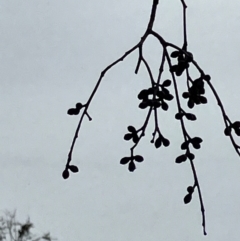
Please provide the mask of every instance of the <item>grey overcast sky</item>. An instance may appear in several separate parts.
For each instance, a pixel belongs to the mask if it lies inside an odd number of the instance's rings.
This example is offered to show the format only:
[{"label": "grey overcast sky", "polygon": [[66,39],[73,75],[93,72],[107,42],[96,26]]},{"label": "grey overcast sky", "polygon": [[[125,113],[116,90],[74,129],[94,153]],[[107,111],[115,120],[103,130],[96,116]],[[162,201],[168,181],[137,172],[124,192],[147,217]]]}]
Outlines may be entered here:
[{"label": "grey overcast sky", "polygon": [[[133,74],[139,53],[135,52],[107,73],[89,109],[93,121],[84,120],[73,156],[73,163],[80,168],[80,172],[70,177],[67,181],[62,179],[61,174],[65,166],[67,155],[79,118],[66,115],[67,110],[78,102],[86,102],[102,70],[138,42],[147,27],[152,1],[126,0],[67,0],[0,0],[0,73],[1,77],[0,100],[1,117],[0,122],[1,167],[0,172],[0,205],[1,211],[16,209],[18,218],[24,221],[28,214],[34,222],[37,234],[49,230],[59,241],[157,241],[161,240],[172,241],[178,240],[191,241],[238,241],[240,236],[240,159],[235,152],[229,140],[223,133],[224,126],[220,111],[210,91],[206,88],[209,104],[192,109],[199,119],[195,122],[187,124],[190,134],[201,136],[204,140],[201,149],[194,152],[196,156],[195,162],[205,204],[207,236],[202,235],[201,216],[198,194],[194,193],[192,202],[186,206],[183,202],[187,187],[193,183],[192,173],[189,163],[175,164],[175,158],[181,154],[180,146],[182,139],[179,122],[173,118],[177,108],[173,100],[167,113],[161,112],[159,119],[163,132],[171,141],[170,147],[156,150],[150,143],[153,124],[150,124],[145,137],[137,148],[137,154],[144,155],[145,161],[138,165],[134,173],[129,173],[126,166],[121,166],[118,161],[129,153],[130,143],[123,140],[128,125],[140,127],[145,119],[146,111],[138,108],[137,94],[144,88],[149,88],[149,79],[143,65],[137,75]],[[189,51],[193,52],[197,62],[212,78],[212,82],[220,95],[229,116],[233,120],[240,120],[239,74],[240,52],[240,1],[206,0],[186,1],[188,8],[188,29]],[[168,41],[182,46],[182,8],[179,0],[160,0],[154,28]],[[161,53],[158,41],[149,37],[144,47],[144,53],[156,75]],[[184,77],[177,80],[184,83]]]}]

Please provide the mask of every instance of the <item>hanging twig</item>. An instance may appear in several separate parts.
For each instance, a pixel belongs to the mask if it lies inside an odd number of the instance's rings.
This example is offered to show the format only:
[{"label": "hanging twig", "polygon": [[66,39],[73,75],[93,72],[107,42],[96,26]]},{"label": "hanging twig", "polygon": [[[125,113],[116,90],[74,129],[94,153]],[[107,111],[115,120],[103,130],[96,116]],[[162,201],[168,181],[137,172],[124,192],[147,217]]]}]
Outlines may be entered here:
[{"label": "hanging twig", "polygon": [[[180,125],[183,137],[183,142],[180,146],[184,153],[178,156],[175,161],[178,164],[189,160],[193,175],[193,185],[187,186],[187,194],[184,198],[184,204],[190,203],[196,187],[198,194],[202,218],[203,233],[206,235],[206,229],[205,210],[199,182],[194,163],[195,156],[192,152],[192,149],[199,149],[203,140],[199,137],[191,137],[187,130],[185,121],[194,121],[198,118],[192,113],[187,112],[183,109],[176,79],[184,73],[186,73],[186,92],[182,93],[182,97],[187,100],[187,105],[191,110],[194,106],[207,103],[207,98],[204,96],[205,92],[205,82],[209,86],[214,95],[221,110],[225,126],[224,134],[229,136],[233,146],[240,157],[240,146],[236,144],[231,131],[234,130],[236,135],[240,136],[240,121],[232,122],[228,117],[221,101],[214,87],[210,81],[211,77],[202,70],[194,58],[192,53],[188,51],[187,30],[187,21],[186,12],[187,6],[184,0],[180,0],[182,4],[183,14],[183,45],[180,47],[170,42],[167,42],[160,34],[153,30],[153,27],[157,11],[159,0],[153,0],[150,18],[145,32],[138,43],[131,48],[123,55],[109,65],[102,71],[98,80],[89,98],[85,104],[77,103],[75,108],[68,109],[68,115],[77,115],[82,112],[69,152],[66,166],[62,174],[63,178],[66,179],[69,177],[69,170],[72,172],[78,172],[78,167],[70,164],[74,147],[84,118],[86,115],[90,121],[92,119],[87,112],[93,99],[104,76],[109,70],[136,50],[138,50],[139,54],[136,66],[135,73],[137,74],[142,62],[144,65],[150,78],[150,87],[140,91],[137,98],[140,100],[139,109],[148,109],[145,121],[141,127],[137,128],[133,126],[128,126],[128,133],[125,133],[124,140],[128,141],[132,140],[133,144],[130,150],[130,156],[123,157],[119,162],[124,165],[128,164],[128,171],[133,172],[136,168],[136,162],[141,162],[145,159],[140,155],[135,155],[134,152],[142,138],[145,137],[145,130],[153,113],[155,126],[152,136],[151,142],[157,148],[164,146],[166,147],[170,145],[170,141],[165,137],[161,131],[158,115],[158,111],[167,111],[169,107],[168,102],[174,99],[168,88],[173,82],[174,93],[178,112],[176,113],[175,118],[180,121]],[[159,72],[155,81],[155,79],[150,66],[144,56],[143,51],[143,46],[145,41],[149,35],[154,36],[159,42],[163,50],[161,61],[159,65]],[[166,79],[161,81],[165,63],[167,63],[171,76],[172,80]],[[189,71],[191,66],[199,72],[199,77],[193,80]],[[169,49],[173,50],[170,55]],[[174,59],[178,62],[173,64]]]}]

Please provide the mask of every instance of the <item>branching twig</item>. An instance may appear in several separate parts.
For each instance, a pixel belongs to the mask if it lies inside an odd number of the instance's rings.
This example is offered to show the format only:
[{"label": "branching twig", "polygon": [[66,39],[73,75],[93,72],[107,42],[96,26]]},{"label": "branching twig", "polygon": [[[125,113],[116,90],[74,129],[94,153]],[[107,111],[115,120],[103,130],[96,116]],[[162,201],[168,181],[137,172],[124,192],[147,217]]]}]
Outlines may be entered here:
[{"label": "branching twig", "polygon": [[[69,177],[69,170],[72,172],[78,172],[78,168],[70,164],[75,143],[77,138],[85,115],[91,120],[87,111],[107,71],[123,60],[134,51],[138,50],[139,54],[135,70],[137,75],[142,61],[148,73],[150,81],[150,87],[141,91],[137,96],[140,101],[139,108],[144,109],[148,108],[148,113],[142,127],[137,129],[133,126],[128,126],[128,132],[124,137],[125,141],[133,140],[133,145],[130,149],[130,156],[123,157],[120,162],[122,165],[128,164],[129,171],[133,172],[136,168],[135,162],[141,162],[145,159],[140,155],[134,155],[134,152],[141,139],[145,136],[145,131],[152,114],[154,115],[155,128],[152,134],[152,138],[150,142],[154,144],[156,148],[163,146],[167,147],[171,143],[168,139],[164,137],[160,130],[158,114],[158,110],[168,111],[168,104],[174,97],[168,89],[172,82],[177,106],[177,111],[175,118],[180,121],[183,138],[183,142],[181,148],[185,153],[177,157],[175,162],[180,163],[185,162],[188,158],[192,170],[194,182],[192,186],[187,187],[187,194],[184,198],[185,205],[191,201],[195,188],[197,189],[202,217],[203,234],[206,235],[206,231],[205,210],[202,195],[198,178],[193,160],[195,156],[191,151],[192,148],[197,149],[201,148],[202,139],[199,137],[191,137],[186,128],[185,120],[194,121],[197,119],[195,115],[187,112],[182,108],[180,98],[177,82],[177,77],[181,76],[185,71],[186,75],[186,83],[187,91],[182,93],[182,97],[187,100],[188,107],[191,109],[196,105],[207,103],[207,98],[204,96],[205,92],[204,84],[207,83],[214,95],[221,110],[225,126],[225,135],[229,136],[233,146],[240,157],[240,146],[236,144],[232,134],[232,129],[240,137],[240,121],[231,122],[226,113],[222,103],[215,89],[210,81],[210,76],[206,75],[194,59],[193,54],[188,51],[186,10],[187,6],[184,0],[180,0],[182,4],[183,14],[183,45],[180,47],[170,42],[167,42],[160,34],[153,30],[159,0],[153,0],[150,18],[145,32],[138,43],[127,51],[127,52],[104,69],[101,73],[99,78],[89,98],[85,104],[77,103],[75,108],[68,109],[68,115],[78,115],[81,109],[83,109],[70,149],[65,169],[62,175],[65,180]],[[159,72],[156,81],[149,65],[143,54],[143,44],[150,34],[158,40],[163,50],[162,58],[159,67]],[[161,80],[165,62],[167,62],[172,80],[167,79],[162,81]],[[189,71],[191,66],[195,68],[199,73],[199,78],[193,80]],[[177,63],[173,65],[172,60],[176,59]],[[169,49],[174,50],[170,55]]]}]

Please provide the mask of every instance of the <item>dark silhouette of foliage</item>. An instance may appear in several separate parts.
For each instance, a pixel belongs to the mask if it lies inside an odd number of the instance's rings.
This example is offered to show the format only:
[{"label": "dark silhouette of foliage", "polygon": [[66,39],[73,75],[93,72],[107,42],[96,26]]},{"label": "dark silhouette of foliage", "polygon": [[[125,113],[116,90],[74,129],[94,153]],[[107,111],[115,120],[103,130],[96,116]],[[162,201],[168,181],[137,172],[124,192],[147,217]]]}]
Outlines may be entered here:
[{"label": "dark silhouette of foliage", "polygon": [[31,233],[31,229],[34,227],[29,218],[27,219],[25,223],[21,223],[17,221],[16,220],[16,211],[12,212],[7,211],[6,213],[5,211],[5,215],[0,217],[0,241],[42,241],[44,240],[49,241],[56,240],[51,237],[49,232],[44,234],[40,236],[34,235]]},{"label": "dark silhouette of foliage", "polygon": [[[62,175],[66,180],[69,176],[69,171],[76,172],[78,171],[77,167],[70,165],[73,150],[84,117],[87,116],[90,121],[91,119],[87,111],[94,96],[106,72],[136,50],[138,50],[139,55],[135,71],[137,75],[141,64],[145,67],[148,73],[150,81],[150,86],[140,91],[138,95],[140,109],[147,110],[146,118],[141,127],[137,128],[132,126],[128,126],[128,133],[125,134],[124,140],[133,142],[130,152],[130,156],[125,157],[120,160],[120,164],[124,165],[128,164],[128,171],[133,172],[136,168],[136,162],[141,162],[145,159],[142,156],[134,154],[134,149],[145,135],[145,131],[151,115],[154,116],[155,127],[152,136],[151,142],[157,148],[164,146],[166,147],[170,145],[170,141],[165,137],[160,129],[158,118],[159,110],[167,111],[169,107],[168,103],[175,100],[177,107],[177,112],[174,117],[179,121],[181,128],[183,137],[183,141],[181,145],[183,152],[174,160],[178,164],[189,160],[193,175],[193,185],[187,188],[188,193],[183,200],[185,204],[189,203],[192,199],[193,192],[197,189],[197,194],[199,198],[202,217],[203,234],[206,235],[206,231],[205,210],[202,195],[198,178],[194,163],[195,156],[192,149],[200,149],[202,141],[201,137],[191,137],[184,124],[188,121],[196,121],[197,117],[192,113],[185,111],[181,105],[181,101],[187,102],[187,106],[191,109],[198,105],[203,105],[207,103],[207,99],[205,95],[205,87],[210,88],[220,108],[225,126],[224,134],[229,137],[236,152],[240,157],[240,147],[235,141],[233,135],[233,130],[237,136],[240,136],[240,121],[232,122],[227,115],[220,99],[211,81],[211,77],[203,71],[196,61],[193,54],[188,51],[186,10],[187,6],[184,0],[180,0],[182,5],[183,13],[183,43],[182,48],[165,40],[160,34],[153,30],[153,26],[158,6],[159,0],[153,0],[150,18],[145,32],[138,43],[130,49],[123,55],[108,66],[102,71],[98,80],[89,98],[85,104],[77,103],[75,108],[67,110],[69,115],[76,115],[82,112],[72,143],[69,153],[65,169]],[[163,52],[159,65],[159,74],[155,80],[150,67],[143,55],[142,51],[144,43],[148,36],[153,36],[158,40]],[[186,91],[179,94],[177,77],[185,75],[186,83]],[[161,79],[165,64],[168,68],[172,79]],[[190,74],[190,67],[196,69],[199,74],[199,78],[193,79]],[[174,93],[170,93],[168,87],[173,85]]]}]

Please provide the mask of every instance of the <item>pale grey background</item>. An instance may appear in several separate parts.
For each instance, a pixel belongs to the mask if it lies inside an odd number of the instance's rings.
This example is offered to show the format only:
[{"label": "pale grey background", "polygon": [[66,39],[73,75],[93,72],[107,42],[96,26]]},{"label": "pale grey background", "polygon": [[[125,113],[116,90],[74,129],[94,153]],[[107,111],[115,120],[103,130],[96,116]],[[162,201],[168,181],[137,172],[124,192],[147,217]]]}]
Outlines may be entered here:
[{"label": "pale grey background", "polygon": [[[121,158],[129,154],[130,143],[124,142],[123,137],[129,124],[139,127],[145,119],[146,112],[137,108],[139,102],[136,97],[140,90],[149,86],[149,78],[142,65],[138,75],[134,74],[138,53],[134,53],[107,73],[89,109],[93,122],[84,121],[73,157],[73,162],[80,167],[80,173],[64,181],[61,176],[72,139],[79,117],[68,117],[66,111],[78,101],[83,102],[87,100],[97,80],[102,69],[119,57],[139,40],[145,30],[149,17],[152,1],[106,0],[90,1],[74,0],[1,0],[0,5],[0,72],[1,76],[0,101],[1,115],[0,124],[1,132],[0,205],[1,211],[17,209],[18,218],[24,220],[29,214],[36,227],[36,232],[49,231],[61,241],[93,240],[102,241],[137,241],[176,240],[194,241],[209,240],[214,241],[239,240],[240,234],[240,159],[235,152],[228,138],[223,135],[224,127],[220,111],[209,90],[207,90],[209,104],[194,109],[199,121],[187,124],[191,135],[200,135],[204,140],[201,150],[195,152],[197,157],[195,162],[202,190],[206,213],[206,223],[208,236],[203,236],[202,232],[199,200],[196,193],[190,205],[184,205],[182,200],[186,192],[186,187],[194,182],[189,163],[178,165],[173,160],[181,153],[180,146],[182,139],[179,123],[173,118],[176,111],[176,103],[172,102],[170,112],[160,114],[160,122],[165,135],[171,140],[171,147],[157,150],[149,143],[153,124],[149,126],[148,131],[137,149],[137,153],[145,156],[145,161],[137,166],[135,173],[129,173],[126,167],[119,164]],[[240,120],[239,74],[240,52],[239,48],[240,36],[240,1],[199,0],[188,2],[188,28],[189,48],[204,71],[212,76],[212,81],[223,101],[231,120]],[[160,0],[159,9],[154,29],[160,32],[165,39],[182,46],[182,8],[179,0]],[[161,51],[157,41],[150,37],[144,48],[144,52],[156,75]],[[182,76],[178,81],[185,81]]]}]

